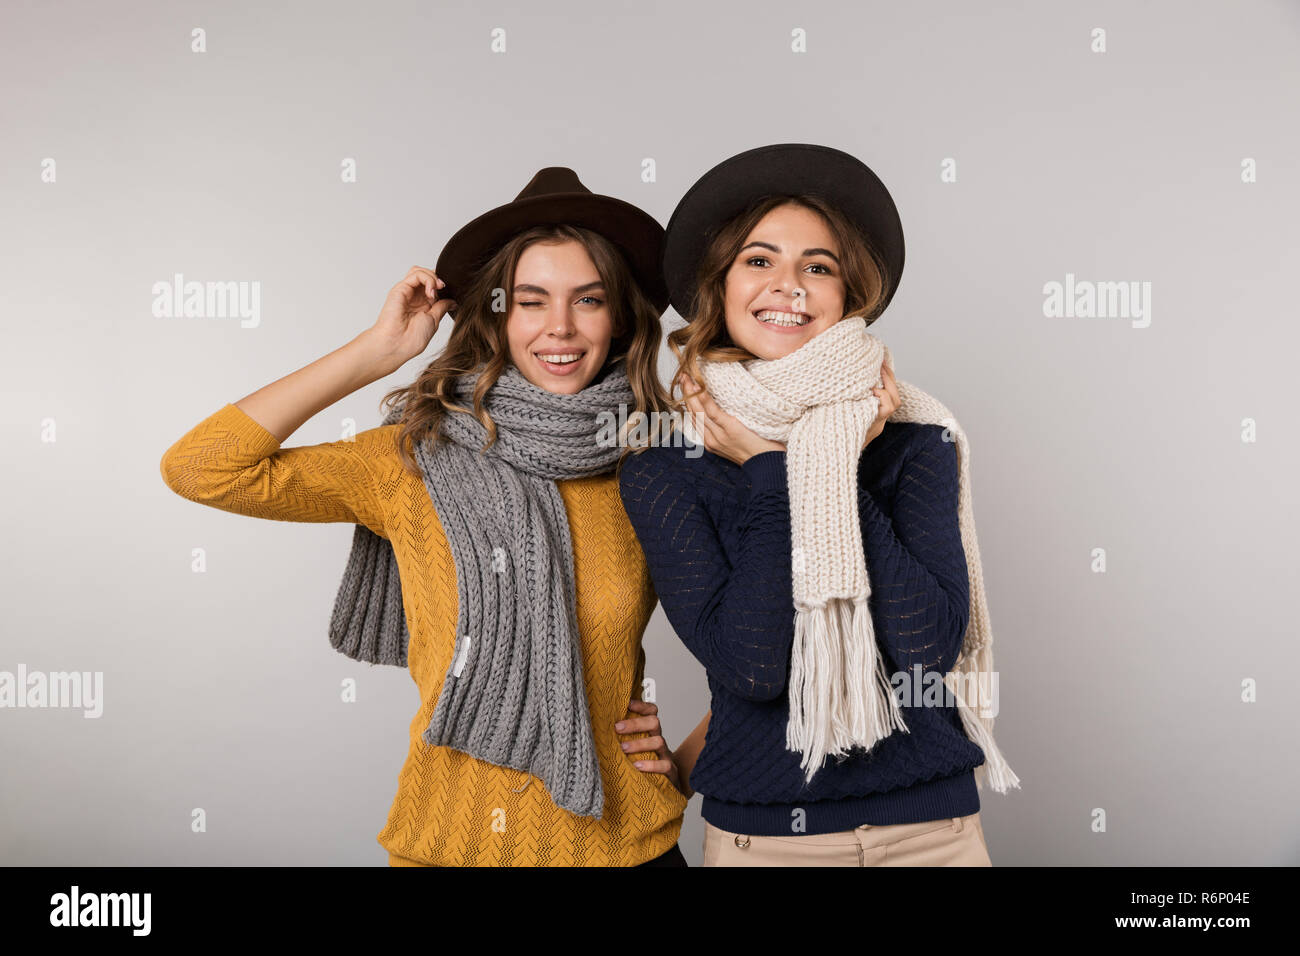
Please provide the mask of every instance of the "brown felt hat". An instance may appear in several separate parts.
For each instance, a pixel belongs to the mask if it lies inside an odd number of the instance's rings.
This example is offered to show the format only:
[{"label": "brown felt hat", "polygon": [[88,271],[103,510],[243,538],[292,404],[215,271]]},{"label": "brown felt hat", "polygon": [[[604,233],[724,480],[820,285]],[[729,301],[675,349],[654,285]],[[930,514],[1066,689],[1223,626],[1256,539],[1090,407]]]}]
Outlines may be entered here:
[{"label": "brown felt hat", "polygon": [[623,256],[640,287],[662,316],[668,305],[668,293],[662,274],[664,229],[654,217],[628,202],[592,192],[583,185],[573,170],[566,167],[549,167],[539,170],[513,201],[484,213],[462,227],[447,242],[437,260],[435,272],[446,284],[439,294],[456,300],[475,274],[506,241],[532,226],[559,224],[586,227],[612,242]]}]

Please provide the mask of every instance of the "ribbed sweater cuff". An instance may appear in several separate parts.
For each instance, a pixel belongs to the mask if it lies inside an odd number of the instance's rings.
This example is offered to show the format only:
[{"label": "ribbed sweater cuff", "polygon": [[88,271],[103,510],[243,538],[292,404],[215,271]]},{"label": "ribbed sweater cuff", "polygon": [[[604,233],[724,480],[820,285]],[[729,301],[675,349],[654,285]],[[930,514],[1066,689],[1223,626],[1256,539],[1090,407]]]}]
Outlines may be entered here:
[{"label": "ribbed sweater cuff", "polygon": [[241,445],[251,451],[258,452],[260,458],[279,450],[281,443],[276,436],[232,402],[222,408],[213,416],[214,420],[239,439]]},{"label": "ribbed sweater cuff", "polygon": [[771,450],[751,456],[742,464],[742,469],[750,478],[753,493],[769,490],[787,489],[787,481],[786,452],[782,450]]}]

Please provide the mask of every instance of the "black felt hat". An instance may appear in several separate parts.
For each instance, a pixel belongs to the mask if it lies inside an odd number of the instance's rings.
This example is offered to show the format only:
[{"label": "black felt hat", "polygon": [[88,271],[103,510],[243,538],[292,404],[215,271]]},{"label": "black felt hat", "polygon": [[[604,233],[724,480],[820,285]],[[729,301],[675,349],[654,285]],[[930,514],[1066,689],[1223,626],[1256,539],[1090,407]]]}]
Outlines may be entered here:
[{"label": "black felt hat", "polygon": [[903,270],[905,250],[901,220],[891,195],[874,172],[857,158],[834,148],[810,144],[778,144],[751,149],[723,161],[704,174],[686,193],[672,214],[667,227],[664,254],[664,273],[672,306],[689,321],[697,270],[708,244],[720,228],[755,201],[769,195],[813,194],[822,198],[846,215],[868,238],[888,270],[889,285],[881,311],[893,297]]},{"label": "black felt hat", "polygon": [[535,225],[565,224],[588,228],[612,242],[620,251],[645,295],[662,314],[669,302],[662,274],[663,226],[649,214],[624,200],[593,193],[582,184],[573,170],[566,167],[549,167],[539,170],[513,201],[484,213],[462,227],[448,241],[439,256],[434,271],[447,284],[438,294],[454,299],[463,293],[473,276],[508,239]]}]

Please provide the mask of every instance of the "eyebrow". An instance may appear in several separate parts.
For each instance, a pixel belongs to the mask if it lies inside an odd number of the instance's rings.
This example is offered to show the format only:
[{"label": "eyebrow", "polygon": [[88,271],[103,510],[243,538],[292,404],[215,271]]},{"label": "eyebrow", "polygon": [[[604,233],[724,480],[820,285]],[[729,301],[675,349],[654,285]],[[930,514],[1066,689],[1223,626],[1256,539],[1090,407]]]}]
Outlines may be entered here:
[{"label": "eyebrow", "polygon": [[[515,285],[513,290],[516,294],[523,293],[530,293],[544,295],[550,295],[549,291],[542,287],[530,284],[521,283]],[[571,290],[571,294],[582,293],[599,289],[603,290],[604,286],[603,282],[598,280],[576,287]]]},{"label": "eyebrow", "polygon": [[[819,247],[804,249],[803,255],[806,257],[816,255],[824,255],[830,258],[839,265],[839,258],[834,253],[827,249]],[[781,250],[776,246],[767,242],[757,241],[753,241],[742,248],[741,252],[755,246],[779,253]]]}]

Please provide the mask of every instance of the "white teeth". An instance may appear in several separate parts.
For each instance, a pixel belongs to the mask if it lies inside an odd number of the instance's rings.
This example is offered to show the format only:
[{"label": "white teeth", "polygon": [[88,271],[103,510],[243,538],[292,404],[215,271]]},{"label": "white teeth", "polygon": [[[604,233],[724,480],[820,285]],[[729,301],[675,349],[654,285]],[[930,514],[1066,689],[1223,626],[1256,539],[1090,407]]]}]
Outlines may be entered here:
[{"label": "white teeth", "polygon": [[578,360],[582,357],[583,353],[571,353],[562,355],[558,354],[554,355],[538,356],[542,361],[552,364],[569,364]]},{"label": "white teeth", "polygon": [[807,324],[811,319],[804,313],[793,313],[775,310],[764,310],[755,314],[759,320],[770,324],[786,326],[801,326]]}]

